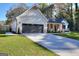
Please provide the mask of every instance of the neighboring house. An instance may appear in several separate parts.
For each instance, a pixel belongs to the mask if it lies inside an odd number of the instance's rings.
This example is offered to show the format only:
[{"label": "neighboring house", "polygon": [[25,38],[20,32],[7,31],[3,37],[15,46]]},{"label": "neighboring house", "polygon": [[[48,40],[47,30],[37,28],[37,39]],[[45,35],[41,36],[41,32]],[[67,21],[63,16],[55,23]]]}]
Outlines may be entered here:
[{"label": "neighboring house", "polygon": [[4,25],[6,23],[4,21],[0,21],[0,25]]},{"label": "neighboring house", "polygon": [[8,25],[5,25],[5,21],[0,21],[0,30],[3,31],[9,30],[7,29],[9,28]]},{"label": "neighboring house", "polygon": [[61,18],[57,19],[49,19],[48,23],[47,27],[48,25],[48,31],[59,32],[65,31],[69,31],[68,25],[69,25],[67,21],[65,19]]},{"label": "neighboring house", "polygon": [[2,30],[5,23],[4,21],[0,21],[0,30]]},{"label": "neighboring house", "polygon": [[47,26],[48,20],[47,19],[36,6],[33,6],[33,7],[27,10],[23,13],[15,18],[14,19],[11,24],[11,31],[18,33],[46,33],[47,31]]}]

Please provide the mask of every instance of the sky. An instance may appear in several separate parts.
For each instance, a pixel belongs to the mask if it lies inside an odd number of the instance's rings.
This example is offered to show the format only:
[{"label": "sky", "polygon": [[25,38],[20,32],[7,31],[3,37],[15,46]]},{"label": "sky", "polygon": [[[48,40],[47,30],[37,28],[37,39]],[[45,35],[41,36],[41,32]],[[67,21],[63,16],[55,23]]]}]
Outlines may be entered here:
[{"label": "sky", "polygon": [[[7,11],[17,3],[0,3],[0,21],[4,21],[7,20],[6,15]],[[27,6],[30,7],[34,4],[36,3],[26,3]],[[79,4],[78,3],[78,5],[79,5]]]},{"label": "sky", "polygon": [[[3,21],[7,20],[6,15],[7,11],[13,6],[14,6],[15,3],[0,3],[0,21]],[[30,7],[34,4],[29,3],[25,4],[29,7]]]}]

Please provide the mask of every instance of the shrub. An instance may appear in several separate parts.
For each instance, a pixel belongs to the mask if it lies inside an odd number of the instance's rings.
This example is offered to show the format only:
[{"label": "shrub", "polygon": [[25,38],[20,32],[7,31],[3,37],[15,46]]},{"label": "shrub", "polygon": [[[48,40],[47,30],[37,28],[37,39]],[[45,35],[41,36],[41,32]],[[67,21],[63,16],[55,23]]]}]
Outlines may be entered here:
[{"label": "shrub", "polygon": [[59,31],[51,31],[49,30],[46,32],[51,33],[62,33]]},{"label": "shrub", "polygon": [[5,34],[6,31],[4,30],[0,30],[0,34]]}]

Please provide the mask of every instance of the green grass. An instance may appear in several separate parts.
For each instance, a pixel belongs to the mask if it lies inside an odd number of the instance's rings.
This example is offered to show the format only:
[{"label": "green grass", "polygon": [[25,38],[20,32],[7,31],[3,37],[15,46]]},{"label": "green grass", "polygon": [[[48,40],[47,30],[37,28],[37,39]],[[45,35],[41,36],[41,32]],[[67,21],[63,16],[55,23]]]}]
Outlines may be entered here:
[{"label": "green grass", "polygon": [[79,32],[72,32],[68,33],[63,33],[57,34],[57,35],[65,37],[74,39],[79,40]]},{"label": "green grass", "polygon": [[1,34],[0,37],[0,53],[5,53],[9,55],[10,56],[26,56],[24,55],[29,56],[57,56],[57,54],[56,54],[41,46],[36,43],[33,42],[29,39],[23,36],[19,35],[12,35],[14,36],[10,35],[12,36],[8,35]]}]

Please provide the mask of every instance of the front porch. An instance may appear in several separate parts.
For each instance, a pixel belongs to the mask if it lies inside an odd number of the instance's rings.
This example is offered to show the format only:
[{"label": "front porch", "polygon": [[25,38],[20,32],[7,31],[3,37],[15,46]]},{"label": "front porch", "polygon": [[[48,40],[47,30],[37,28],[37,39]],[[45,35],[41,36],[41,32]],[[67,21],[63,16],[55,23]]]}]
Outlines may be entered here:
[{"label": "front porch", "polygon": [[63,25],[64,24],[58,23],[48,23],[47,25],[48,29],[48,33],[49,31],[52,32],[64,32],[64,28],[65,29]]}]

